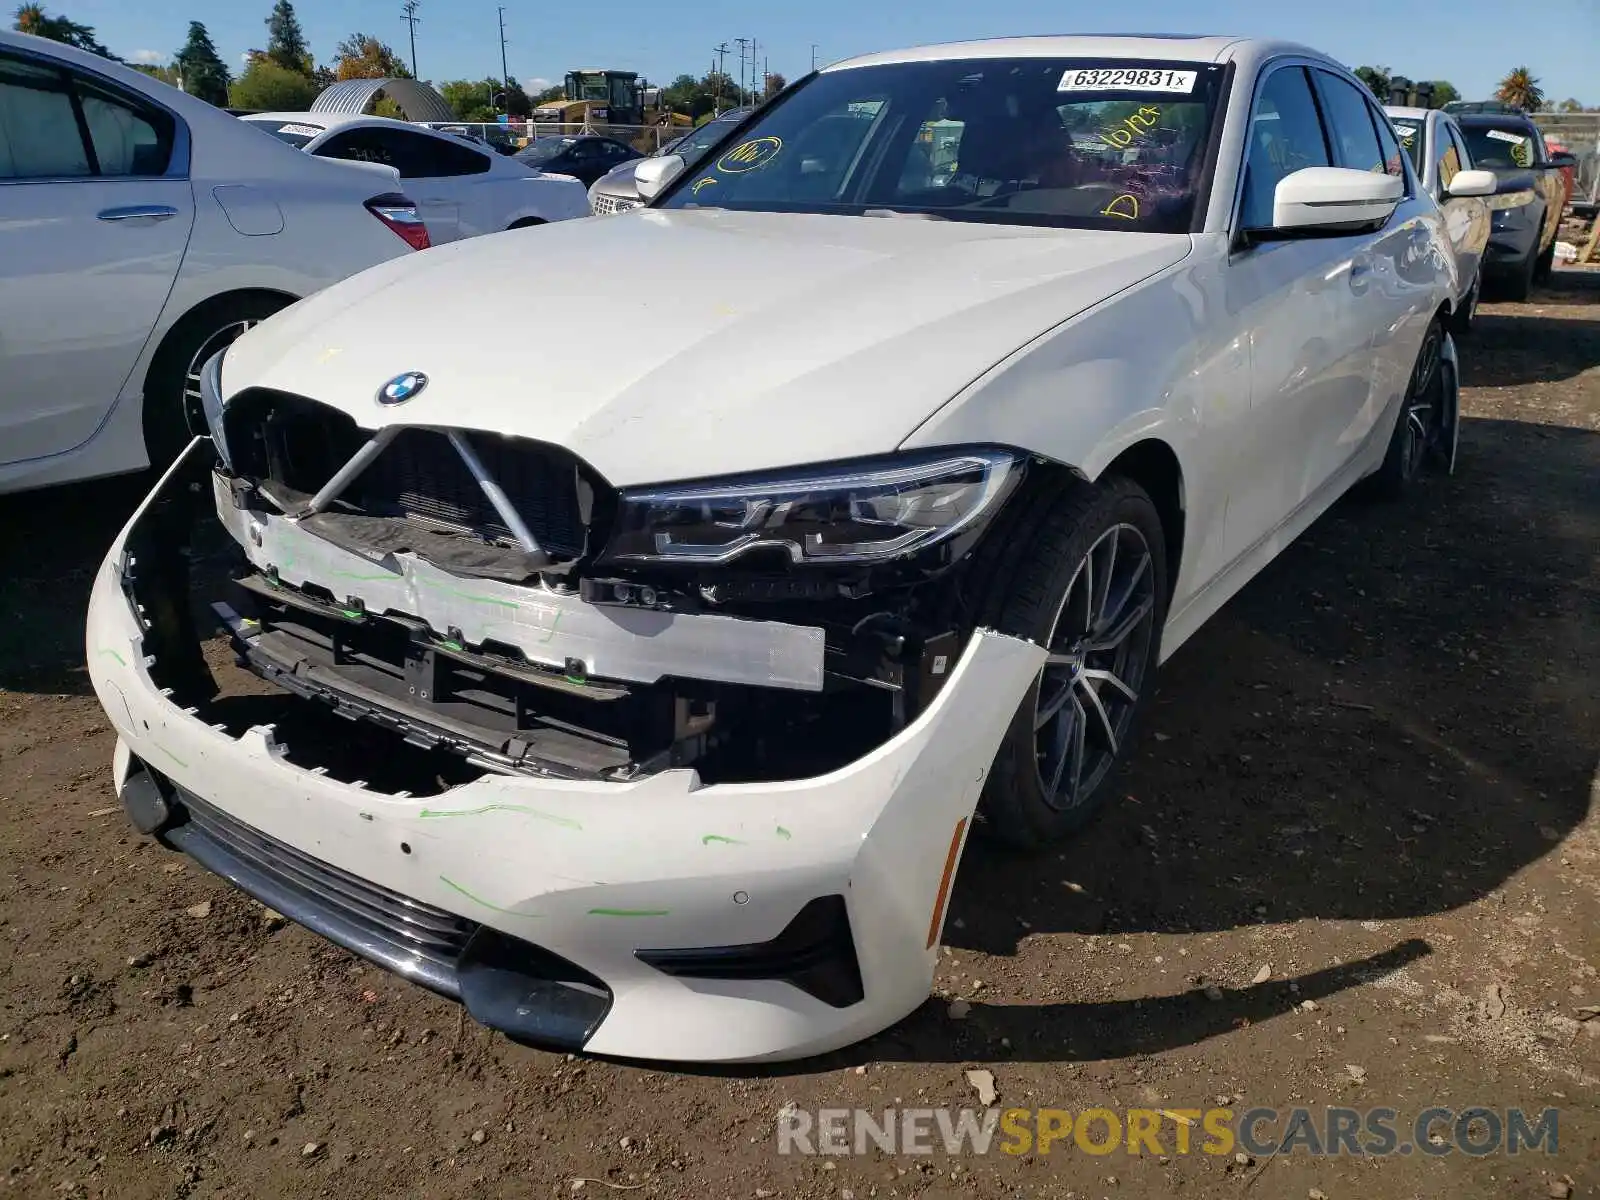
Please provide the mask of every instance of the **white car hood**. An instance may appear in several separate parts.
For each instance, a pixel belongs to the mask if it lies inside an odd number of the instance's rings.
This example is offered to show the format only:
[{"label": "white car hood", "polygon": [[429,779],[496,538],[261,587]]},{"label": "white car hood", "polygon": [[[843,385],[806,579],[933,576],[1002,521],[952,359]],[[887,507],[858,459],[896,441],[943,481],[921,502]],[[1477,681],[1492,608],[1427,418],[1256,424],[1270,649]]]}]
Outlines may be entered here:
[{"label": "white car hood", "polygon": [[[346,411],[365,429],[392,424],[461,426],[540,440],[568,447],[617,487],[712,476],[892,451],[940,407],[1007,356],[1052,327],[1184,258],[1192,244],[1187,235],[1055,230],[950,221],[701,211],[644,210],[618,217],[575,221],[473,239],[393,260],[300,302],[235,342],[224,363],[223,394],[259,386],[311,397]],[[427,374],[428,386],[413,401],[389,408],[375,403],[383,384],[407,371]]]}]

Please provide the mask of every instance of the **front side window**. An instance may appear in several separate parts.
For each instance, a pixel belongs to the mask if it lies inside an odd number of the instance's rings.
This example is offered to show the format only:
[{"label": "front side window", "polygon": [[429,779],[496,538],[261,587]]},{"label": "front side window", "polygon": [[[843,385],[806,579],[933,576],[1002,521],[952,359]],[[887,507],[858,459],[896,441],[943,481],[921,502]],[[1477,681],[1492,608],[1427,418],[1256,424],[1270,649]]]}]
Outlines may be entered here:
[{"label": "front side window", "polygon": [[1211,64],[1050,59],[968,59],[879,65],[823,73],[774,104],[733,144],[682,177],[656,207],[868,215],[900,213],[980,222],[1174,232],[1187,231],[1209,182],[1207,148],[1228,80],[1225,68]]},{"label": "front side window", "polygon": [[1437,171],[1441,192],[1447,191],[1456,174],[1465,168],[1462,149],[1458,140],[1453,134],[1449,122],[1441,121],[1438,126],[1438,162]]},{"label": "front side window", "polygon": [[1304,168],[1332,165],[1325,136],[1305,70],[1297,66],[1275,70],[1261,88],[1252,117],[1246,154],[1240,224],[1243,229],[1267,229],[1273,225],[1275,189],[1284,177]]},{"label": "front side window", "polygon": [[92,176],[93,171],[74,111],[73,99],[64,73],[28,62],[0,59],[0,179],[54,179]]},{"label": "front side window", "polygon": [[1317,75],[1333,145],[1336,166],[1371,172],[1385,172],[1387,168],[1386,158],[1380,144],[1368,103],[1357,87],[1334,75],[1319,71]]},{"label": "front side window", "polygon": [[1369,116],[1378,138],[1380,151],[1384,169],[1388,175],[1405,178],[1405,167],[1402,161],[1403,154],[1398,140],[1385,114],[1367,102]]}]

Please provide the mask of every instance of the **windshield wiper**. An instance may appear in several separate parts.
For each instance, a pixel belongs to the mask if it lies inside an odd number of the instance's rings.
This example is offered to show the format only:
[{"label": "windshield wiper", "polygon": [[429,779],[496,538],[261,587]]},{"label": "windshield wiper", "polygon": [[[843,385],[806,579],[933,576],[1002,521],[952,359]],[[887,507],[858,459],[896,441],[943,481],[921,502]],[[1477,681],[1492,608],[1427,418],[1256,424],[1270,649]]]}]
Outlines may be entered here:
[{"label": "windshield wiper", "polygon": [[941,213],[922,211],[908,211],[889,208],[867,208],[862,211],[861,215],[869,217],[896,218],[943,221],[950,219]]}]

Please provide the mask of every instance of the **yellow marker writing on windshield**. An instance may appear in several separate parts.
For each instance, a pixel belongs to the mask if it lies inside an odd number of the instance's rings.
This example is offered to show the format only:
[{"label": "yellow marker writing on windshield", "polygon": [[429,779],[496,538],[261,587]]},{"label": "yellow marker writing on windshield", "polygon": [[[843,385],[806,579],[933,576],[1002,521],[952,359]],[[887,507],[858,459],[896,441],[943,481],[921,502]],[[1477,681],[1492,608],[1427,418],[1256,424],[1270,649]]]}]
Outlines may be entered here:
[{"label": "yellow marker writing on windshield", "polygon": [[1127,220],[1137,220],[1139,216],[1139,203],[1137,197],[1130,194],[1124,194],[1113,200],[1105,209],[1101,210],[1101,215]]},{"label": "yellow marker writing on windshield", "polygon": [[763,166],[777,156],[783,148],[782,139],[772,136],[767,136],[746,141],[723,156],[717,164],[717,169],[726,174],[735,174],[747,172]]}]

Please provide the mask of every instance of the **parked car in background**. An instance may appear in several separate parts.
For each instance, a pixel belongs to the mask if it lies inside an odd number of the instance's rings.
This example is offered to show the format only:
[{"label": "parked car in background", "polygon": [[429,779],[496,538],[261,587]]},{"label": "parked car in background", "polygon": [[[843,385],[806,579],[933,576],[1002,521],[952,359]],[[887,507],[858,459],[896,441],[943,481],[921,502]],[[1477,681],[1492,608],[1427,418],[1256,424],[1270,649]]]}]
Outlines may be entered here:
[{"label": "parked car in background", "polygon": [[1492,198],[1500,185],[1495,173],[1474,168],[1462,131],[1451,116],[1438,110],[1392,106],[1385,109],[1425,191],[1440,205],[1458,266],[1451,328],[1460,335],[1469,332],[1481,294],[1481,269],[1491,224],[1488,198]]},{"label": "parked car in background", "polygon": [[1492,171],[1499,178],[1498,192],[1489,200],[1492,220],[1485,265],[1491,280],[1501,285],[1510,299],[1526,300],[1533,283],[1549,276],[1553,266],[1555,246],[1566,197],[1566,186],[1561,169],[1577,165],[1572,153],[1550,154],[1540,131],[1530,118],[1520,113],[1464,112],[1455,115],[1475,166]]},{"label": "parked car in background", "polygon": [[[634,172],[644,159],[632,159],[621,164],[597,180],[589,189],[590,208],[597,215],[608,215],[638,207],[644,203],[633,183]],[[682,137],[664,145],[655,157],[670,153],[684,159],[691,168],[719,141],[748,116],[752,109],[748,107],[729,110]]]},{"label": "parked car in background", "polygon": [[[971,830],[1031,850],[1059,843],[1115,798],[1161,663],[1358,480],[1401,494],[1427,462],[1448,469],[1454,446],[1453,249],[1380,107],[1345,67],[1300,45],[1233,38],[1035,37],[878,53],[828,67],[790,88],[691,171],[673,154],[640,165],[646,216],[567,222],[542,232],[532,268],[489,238],[366,273],[241,338],[203,372],[213,445],[195,447],[119,534],[95,580],[87,626],[90,676],[116,734],[115,783],[133,820],[295,920],[464,1004],[477,1020],[547,1048],[656,1060],[769,1061],[823,1052],[874,1034],[927,999],[957,864]],[[424,297],[430,313],[529,313],[550,302],[605,309],[605,322],[573,322],[527,357],[488,353],[449,321],[395,321],[394,295]],[[240,662],[269,685],[246,721],[221,713],[190,616],[213,600]],[[234,546],[231,592],[186,573],[182,523],[202,514],[166,502],[200,493]],[[917,135],[955,123],[953,172]]]},{"label": "parked car in background", "polygon": [[[625,143],[597,135],[559,135],[539,137],[515,155],[514,160],[543,171],[556,172],[580,180],[586,188],[619,164],[642,158],[641,153]],[[588,197],[585,191],[585,210],[588,211]]]},{"label": "parked car in background", "polygon": [[435,245],[473,236],[538,225],[589,215],[586,190],[572,179],[546,173],[494,151],[491,146],[450,132],[381,117],[279,112],[249,116],[241,120],[314,157],[377,163],[393,167],[416,202]]},{"label": "parked car in background", "polygon": [[204,428],[198,401],[199,365],[246,328],[331,282],[429,245],[425,228],[393,169],[314,160],[264,139],[224,112],[137,71],[51,41],[0,31],[0,492],[163,466],[191,436],[185,415]]},{"label": "parked car in background", "polygon": [[1545,132],[1544,139],[1547,152],[1553,158],[1559,155],[1572,154],[1574,164],[1559,167],[1564,183],[1564,204],[1570,204],[1577,185],[1577,160],[1570,147],[1555,137]]}]

